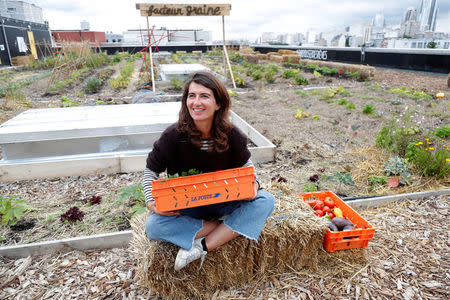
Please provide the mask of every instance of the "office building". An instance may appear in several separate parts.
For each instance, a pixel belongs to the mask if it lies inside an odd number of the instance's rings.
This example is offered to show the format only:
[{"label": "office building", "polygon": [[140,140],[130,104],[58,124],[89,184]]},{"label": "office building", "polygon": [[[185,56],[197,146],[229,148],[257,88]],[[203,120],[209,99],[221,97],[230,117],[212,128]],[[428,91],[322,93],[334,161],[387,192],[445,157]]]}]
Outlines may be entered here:
[{"label": "office building", "polygon": [[420,10],[419,8],[420,14],[420,30],[423,31],[435,31],[436,25],[436,20],[438,8],[437,5],[438,5],[437,0],[422,0]]}]

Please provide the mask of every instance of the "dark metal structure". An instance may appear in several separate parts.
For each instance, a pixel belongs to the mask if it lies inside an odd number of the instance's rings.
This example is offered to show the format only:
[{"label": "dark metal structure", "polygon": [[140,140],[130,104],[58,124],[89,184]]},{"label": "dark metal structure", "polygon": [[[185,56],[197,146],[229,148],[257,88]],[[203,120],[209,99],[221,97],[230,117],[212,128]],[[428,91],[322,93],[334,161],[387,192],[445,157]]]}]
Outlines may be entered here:
[{"label": "dark metal structure", "polygon": [[[38,56],[40,58],[51,55],[51,37],[48,24],[42,24],[20,20],[3,17],[0,16],[0,58],[1,62],[0,65],[11,65],[11,57],[22,56],[30,53],[30,42],[28,36],[28,31],[32,31],[33,33],[35,43]],[[25,52],[20,51],[18,38],[22,37],[26,45],[28,50]]]}]

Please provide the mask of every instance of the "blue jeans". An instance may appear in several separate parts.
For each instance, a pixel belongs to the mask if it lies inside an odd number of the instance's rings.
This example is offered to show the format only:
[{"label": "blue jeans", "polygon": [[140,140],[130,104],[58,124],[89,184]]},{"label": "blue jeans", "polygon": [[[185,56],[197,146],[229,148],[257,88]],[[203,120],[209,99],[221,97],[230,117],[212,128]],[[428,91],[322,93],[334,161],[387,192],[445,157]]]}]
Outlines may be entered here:
[{"label": "blue jeans", "polygon": [[150,240],[168,241],[185,249],[191,249],[196,235],[202,228],[203,224],[203,220],[218,219],[223,220],[224,224],[237,233],[245,237],[256,241],[262,231],[265,221],[273,210],[275,200],[272,194],[264,190],[259,189],[254,200],[248,201],[235,201],[181,210],[179,215],[171,216],[164,216],[156,214],[151,214],[148,218],[146,224],[146,233]]}]

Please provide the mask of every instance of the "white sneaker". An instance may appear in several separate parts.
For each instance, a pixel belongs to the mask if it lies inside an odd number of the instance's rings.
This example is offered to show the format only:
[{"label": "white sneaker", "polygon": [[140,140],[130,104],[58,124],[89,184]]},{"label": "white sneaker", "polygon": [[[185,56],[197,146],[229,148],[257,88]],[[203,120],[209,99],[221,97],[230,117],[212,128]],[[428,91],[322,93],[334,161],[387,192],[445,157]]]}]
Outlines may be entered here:
[{"label": "white sneaker", "polygon": [[174,268],[177,271],[183,268],[188,264],[193,261],[198,259],[201,258],[201,262],[200,267],[200,269],[202,265],[205,257],[208,251],[204,251],[201,243],[201,239],[195,239],[192,247],[190,250],[186,250],[182,248],[179,250],[175,261]]}]

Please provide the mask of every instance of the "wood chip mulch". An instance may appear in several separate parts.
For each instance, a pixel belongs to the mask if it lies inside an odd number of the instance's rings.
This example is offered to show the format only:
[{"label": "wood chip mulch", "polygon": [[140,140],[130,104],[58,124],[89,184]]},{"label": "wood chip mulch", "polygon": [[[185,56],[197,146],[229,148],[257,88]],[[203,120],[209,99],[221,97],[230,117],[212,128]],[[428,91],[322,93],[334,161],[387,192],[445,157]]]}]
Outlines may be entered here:
[{"label": "wood chip mulch", "polygon": [[[366,210],[359,210],[360,214],[376,228],[375,237],[371,240],[367,249],[339,251],[328,253],[320,249],[320,263],[317,270],[289,270],[285,273],[257,279],[245,289],[237,290],[217,291],[213,299],[405,299],[450,299],[450,221],[450,195],[441,195],[418,200],[405,200]],[[159,299],[158,295],[136,285],[135,270],[136,265],[127,249],[111,249],[100,251],[78,251],[13,260],[0,258],[0,299]]]}]

